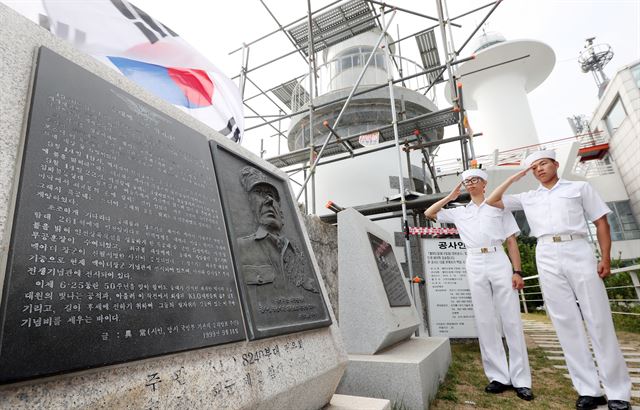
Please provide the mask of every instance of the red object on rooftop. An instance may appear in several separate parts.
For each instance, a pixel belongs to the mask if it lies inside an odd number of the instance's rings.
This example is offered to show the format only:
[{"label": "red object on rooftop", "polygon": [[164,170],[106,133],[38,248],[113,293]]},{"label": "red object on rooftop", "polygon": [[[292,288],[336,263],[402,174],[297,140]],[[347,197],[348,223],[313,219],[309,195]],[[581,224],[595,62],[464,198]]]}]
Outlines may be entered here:
[{"label": "red object on rooftop", "polygon": [[578,154],[580,158],[580,162],[583,162],[591,160],[601,159],[605,156],[609,149],[609,143],[602,143],[604,144],[599,144],[582,148],[579,149]]}]

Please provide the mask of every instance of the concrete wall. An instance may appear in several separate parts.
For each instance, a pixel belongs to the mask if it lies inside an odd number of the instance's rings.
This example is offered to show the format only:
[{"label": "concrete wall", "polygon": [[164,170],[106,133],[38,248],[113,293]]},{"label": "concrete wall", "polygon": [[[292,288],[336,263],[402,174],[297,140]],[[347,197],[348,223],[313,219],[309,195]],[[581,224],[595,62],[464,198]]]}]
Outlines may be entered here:
[{"label": "concrete wall", "polygon": [[[317,409],[328,403],[345,369],[347,358],[335,319],[330,327],[250,342],[246,341],[169,355],[22,383],[4,386],[0,390],[0,408],[143,408],[312,409]],[[148,93],[96,60],[79,52],[0,3],[0,199],[0,261],[5,261],[11,232],[10,225],[24,135],[23,121],[28,106],[30,79],[37,47],[42,44],[204,135],[231,149],[240,151],[273,172],[286,178],[284,173],[228,140],[191,117]],[[271,355],[249,364],[243,362],[243,355],[279,346],[280,355]],[[155,375],[163,381],[152,389],[147,383],[149,375]],[[4,283],[4,266],[0,265],[0,284]],[[305,246],[311,246],[304,229]],[[325,299],[330,300],[320,280]],[[316,273],[320,269],[312,258]]]}]

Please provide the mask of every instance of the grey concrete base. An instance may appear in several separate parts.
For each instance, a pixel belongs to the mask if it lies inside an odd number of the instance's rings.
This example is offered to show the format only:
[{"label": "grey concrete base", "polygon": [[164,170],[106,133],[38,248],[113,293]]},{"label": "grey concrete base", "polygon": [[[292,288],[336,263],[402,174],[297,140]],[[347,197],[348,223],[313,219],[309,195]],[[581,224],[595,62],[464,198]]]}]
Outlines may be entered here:
[{"label": "grey concrete base", "polygon": [[390,347],[374,355],[349,355],[349,362],[345,373],[335,393],[388,399],[396,406],[412,410],[427,409],[430,401],[434,398],[438,390],[439,384],[443,381],[451,361],[451,353],[449,339],[436,337],[427,338],[414,337]]},{"label": "grey concrete base", "polygon": [[391,401],[384,399],[380,399],[365,397],[334,394],[329,404],[322,409],[325,410],[391,410]]}]

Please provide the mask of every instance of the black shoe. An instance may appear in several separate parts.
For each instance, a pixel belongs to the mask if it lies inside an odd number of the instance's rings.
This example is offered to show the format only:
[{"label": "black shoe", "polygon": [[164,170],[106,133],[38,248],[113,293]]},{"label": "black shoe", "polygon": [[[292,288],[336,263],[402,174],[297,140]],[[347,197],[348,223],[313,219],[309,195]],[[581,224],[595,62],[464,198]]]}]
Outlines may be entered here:
[{"label": "black shoe", "polygon": [[489,383],[485,388],[485,392],[495,394],[501,393],[507,390],[512,388],[512,386],[511,385],[507,385],[500,382],[494,380]]},{"label": "black shoe", "polygon": [[608,403],[608,409],[613,410],[630,410],[631,408],[630,403],[626,401],[620,400],[609,400]]},{"label": "black shoe", "polygon": [[607,404],[607,399],[603,396],[596,397],[590,396],[579,396],[576,402],[576,410],[589,410],[596,409],[600,405]]},{"label": "black shoe", "polygon": [[526,387],[517,387],[513,388],[515,389],[517,396],[521,399],[526,401],[530,401],[534,399],[534,396],[531,389]]}]

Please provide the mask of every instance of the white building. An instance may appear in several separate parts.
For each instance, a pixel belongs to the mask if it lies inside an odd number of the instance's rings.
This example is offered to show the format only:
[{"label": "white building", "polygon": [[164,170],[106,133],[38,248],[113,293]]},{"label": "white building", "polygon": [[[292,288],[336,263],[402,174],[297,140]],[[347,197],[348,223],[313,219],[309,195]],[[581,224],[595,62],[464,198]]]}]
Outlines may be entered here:
[{"label": "white building", "polygon": [[[609,203],[614,212],[614,216],[610,220],[613,241],[640,239],[640,232],[638,224],[640,220],[640,59],[619,69],[613,78],[606,87],[590,121],[590,129],[602,131],[608,141],[609,147],[608,156],[603,157],[603,162],[615,164],[628,199]],[[636,249],[640,248],[639,244]]]}]

